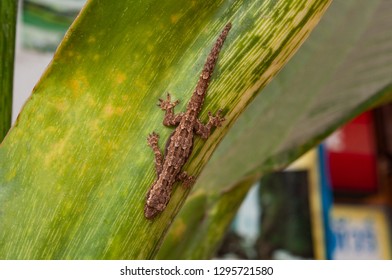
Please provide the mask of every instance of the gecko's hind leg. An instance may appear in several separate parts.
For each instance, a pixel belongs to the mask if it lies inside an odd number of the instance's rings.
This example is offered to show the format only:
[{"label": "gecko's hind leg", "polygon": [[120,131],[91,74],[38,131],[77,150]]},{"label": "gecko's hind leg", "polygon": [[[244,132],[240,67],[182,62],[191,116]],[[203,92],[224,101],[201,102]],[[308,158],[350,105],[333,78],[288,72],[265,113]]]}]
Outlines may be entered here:
[{"label": "gecko's hind leg", "polygon": [[166,126],[174,126],[178,125],[181,120],[183,116],[183,112],[176,115],[174,113],[174,108],[179,102],[179,100],[174,101],[176,102],[171,102],[171,98],[169,93],[167,93],[167,97],[166,100],[160,99],[158,105],[162,110],[166,111],[163,123]]},{"label": "gecko's hind leg", "polygon": [[188,175],[186,171],[182,171],[177,177],[177,179],[183,183],[183,186],[187,188],[192,186],[193,185],[195,181],[195,177],[193,176]]},{"label": "gecko's hind leg", "polygon": [[208,112],[209,120],[205,126],[199,119],[196,120],[195,129],[195,133],[201,136],[201,138],[206,139],[210,136],[212,128],[221,126],[223,121],[225,121],[225,119],[222,115],[222,111],[218,110],[214,117],[211,112]]},{"label": "gecko's hind leg", "polygon": [[159,136],[157,133],[153,132],[154,133],[149,134],[148,139],[147,137],[148,144],[153,150],[155,157],[155,165],[157,176],[162,172],[163,161],[163,157],[162,153],[159,148],[158,144]]}]

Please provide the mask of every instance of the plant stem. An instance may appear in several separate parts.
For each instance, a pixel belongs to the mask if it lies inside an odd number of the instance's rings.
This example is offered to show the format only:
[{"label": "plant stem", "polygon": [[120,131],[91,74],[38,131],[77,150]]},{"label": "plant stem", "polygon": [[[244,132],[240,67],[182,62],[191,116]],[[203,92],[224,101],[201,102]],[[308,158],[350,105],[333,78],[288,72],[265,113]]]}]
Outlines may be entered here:
[{"label": "plant stem", "polygon": [[13,75],[14,62],[15,40],[16,26],[17,8],[18,0],[2,0],[0,3],[0,22],[1,26],[0,33],[0,142],[2,141],[11,126],[12,108],[12,97]]}]

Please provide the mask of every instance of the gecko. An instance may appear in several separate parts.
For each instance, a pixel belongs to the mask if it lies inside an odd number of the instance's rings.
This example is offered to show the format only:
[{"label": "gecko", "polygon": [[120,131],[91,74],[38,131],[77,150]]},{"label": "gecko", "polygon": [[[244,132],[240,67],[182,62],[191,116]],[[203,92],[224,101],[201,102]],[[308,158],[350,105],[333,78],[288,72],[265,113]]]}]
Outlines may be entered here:
[{"label": "gecko", "polygon": [[153,219],[165,209],[170,199],[174,183],[178,181],[182,182],[184,186],[189,187],[194,183],[195,178],[189,175],[182,169],[192,152],[193,146],[194,136],[199,135],[202,139],[206,139],[210,136],[212,127],[219,127],[225,119],[222,115],[222,110],[218,110],[214,116],[208,111],[209,120],[205,125],[197,118],[200,112],[202,107],[210,80],[218,58],[219,53],[231,27],[231,23],[227,23],[214,45],[209,54],[203,68],[194,91],[188,104],[185,112],[174,114],[174,108],[180,101],[171,102],[171,94],[167,93],[166,100],[160,99],[158,105],[165,113],[163,124],[166,126],[177,126],[167,141],[164,155],[160,150],[158,144],[159,135],[153,131],[147,138],[148,145],[152,148],[155,158],[155,166],[157,177],[147,193],[144,214],[147,219]]}]

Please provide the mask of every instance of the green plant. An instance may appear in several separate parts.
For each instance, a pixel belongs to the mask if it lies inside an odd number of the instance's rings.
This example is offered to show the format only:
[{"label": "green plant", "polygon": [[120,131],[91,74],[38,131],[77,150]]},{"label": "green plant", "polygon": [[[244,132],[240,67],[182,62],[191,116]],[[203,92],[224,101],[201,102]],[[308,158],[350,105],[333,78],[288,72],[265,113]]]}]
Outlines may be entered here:
[{"label": "green plant", "polygon": [[282,168],[313,147],[337,128],[364,111],[391,100],[392,96],[392,66],[388,62],[392,52],[392,38],[390,34],[392,4],[388,1],[352,1],[334,1],[317,27],[292,60],[252,103],[241,116],[220,145],[209,162],[171,228],[157,258],[190,259],[211,258],[248,190],[256,180],[265,174]]},{"label": "green plant", "polygon": [[[180,4],[176,1],[105,1],[91,0],[73,24],[55,55],[53,62],[39,82],[11,131],[0,147],[0,225],[0,258],[27,259],[135,259],[154,258],[173,220],[190,192],[178,186],[167,208],[155,221],[147,221],[143,215],[144,197],[155,176],[152,153],[146,143],[146,136],[155,129],[164,140],[173,131],[161,125],[163,114],[154,104],[168,92],[182,101],[176,110],[183,110],[195,85],[206,55],[220,30],[229,20],[234,24],[219,59],[201,116],[206,118],[206,112],[224,108],[226,127],[217,129],[208,141],[196,140],[193,154],[185,168],[191,175],[199,174],[220,141],[247,106],[290,58],[317,23],[330,1],[303,0],[283,1],[198,1]],[[199,179],[180,216],[175,222],[159,257],[206,258],[211,256],[249,186],[264,173],[286,164],[315,144],[336,126],[379,100],[389,92],[388,83],[380,82],[364,96],[340,107],[334,119],[323,119],[324,114],[330,114],[328,99],[318,102],[312,94],[321,97],[324,89],[315,79],[306,84],[300,83],[304,76],[319,72],[324,86],[344,64],[345,55],[358,41],[376,12],[385,1],[336,1],[345,8],[339,15],[342,23],[346,12],[356,5],[368,21],[355,21],[359,26],[356,33],[346,39],[341,57],[343,64],[305,70],[322,52],[322,47],[314,55],[310,49],[297,59],[290,73],[281,72],[278,80],[259,95],[221,144]],[[311,127],[314,110],[324,123],[315,129]],[[326,39],[333,37],[337,27],[325,28]],[[332,99],[335,103],[339,96],[337,92]],[[382,87],[386,91],[375,95]],[[167,254],[170,247],[174,254]]]},{"label": "green plant", "polygon": [[0,142],[1,142],[9,129],[11,125],[12,109],[12,94],[13,72],[14,59],[15,39],[16,25],[17,1],[11,0],[2,0],[0,3],[0,76]]}]

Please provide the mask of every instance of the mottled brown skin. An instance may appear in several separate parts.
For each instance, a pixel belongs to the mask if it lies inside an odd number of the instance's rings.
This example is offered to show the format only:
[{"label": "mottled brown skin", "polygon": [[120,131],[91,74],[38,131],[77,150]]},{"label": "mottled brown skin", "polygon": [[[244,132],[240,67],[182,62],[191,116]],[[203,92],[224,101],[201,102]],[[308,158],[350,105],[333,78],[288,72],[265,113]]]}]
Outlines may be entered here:
[{"label": "mottled brown skin", "polygon": [[231,23],[228,23],[220,35],[212,49],[208,57],[198,81],[197,85],[187,106],[186,112],[175,115],[173,110],[179,101],[171,102],[170,94],[167,94],[166,100],[159,99],[158,105],[161,109],[166,111],[163,123],[166,126],[177,126],[169,138],[166,147],[164,157],[158,146],[159,135],[154,132],[147,137],[148,144],[153,150],[155,157],[155,165],[157,174],[157,178],[148,191],[144,212],[146,219],[152,219],[166,208],[171,196],[173,184],[178,181],[182,181],[185,186],[190,186],[194,183],[194,178],[181,169],[187,161],[192,151],[194,134],[200,135],[204,140],[209,137],[212,128],[220,126],[224,119],[221,115],[221,109],[213,116],[209,111],[209,122],[205,125],[197,118],[201,110],[209,83],[220,51],[228,33],[231,27]]}]

